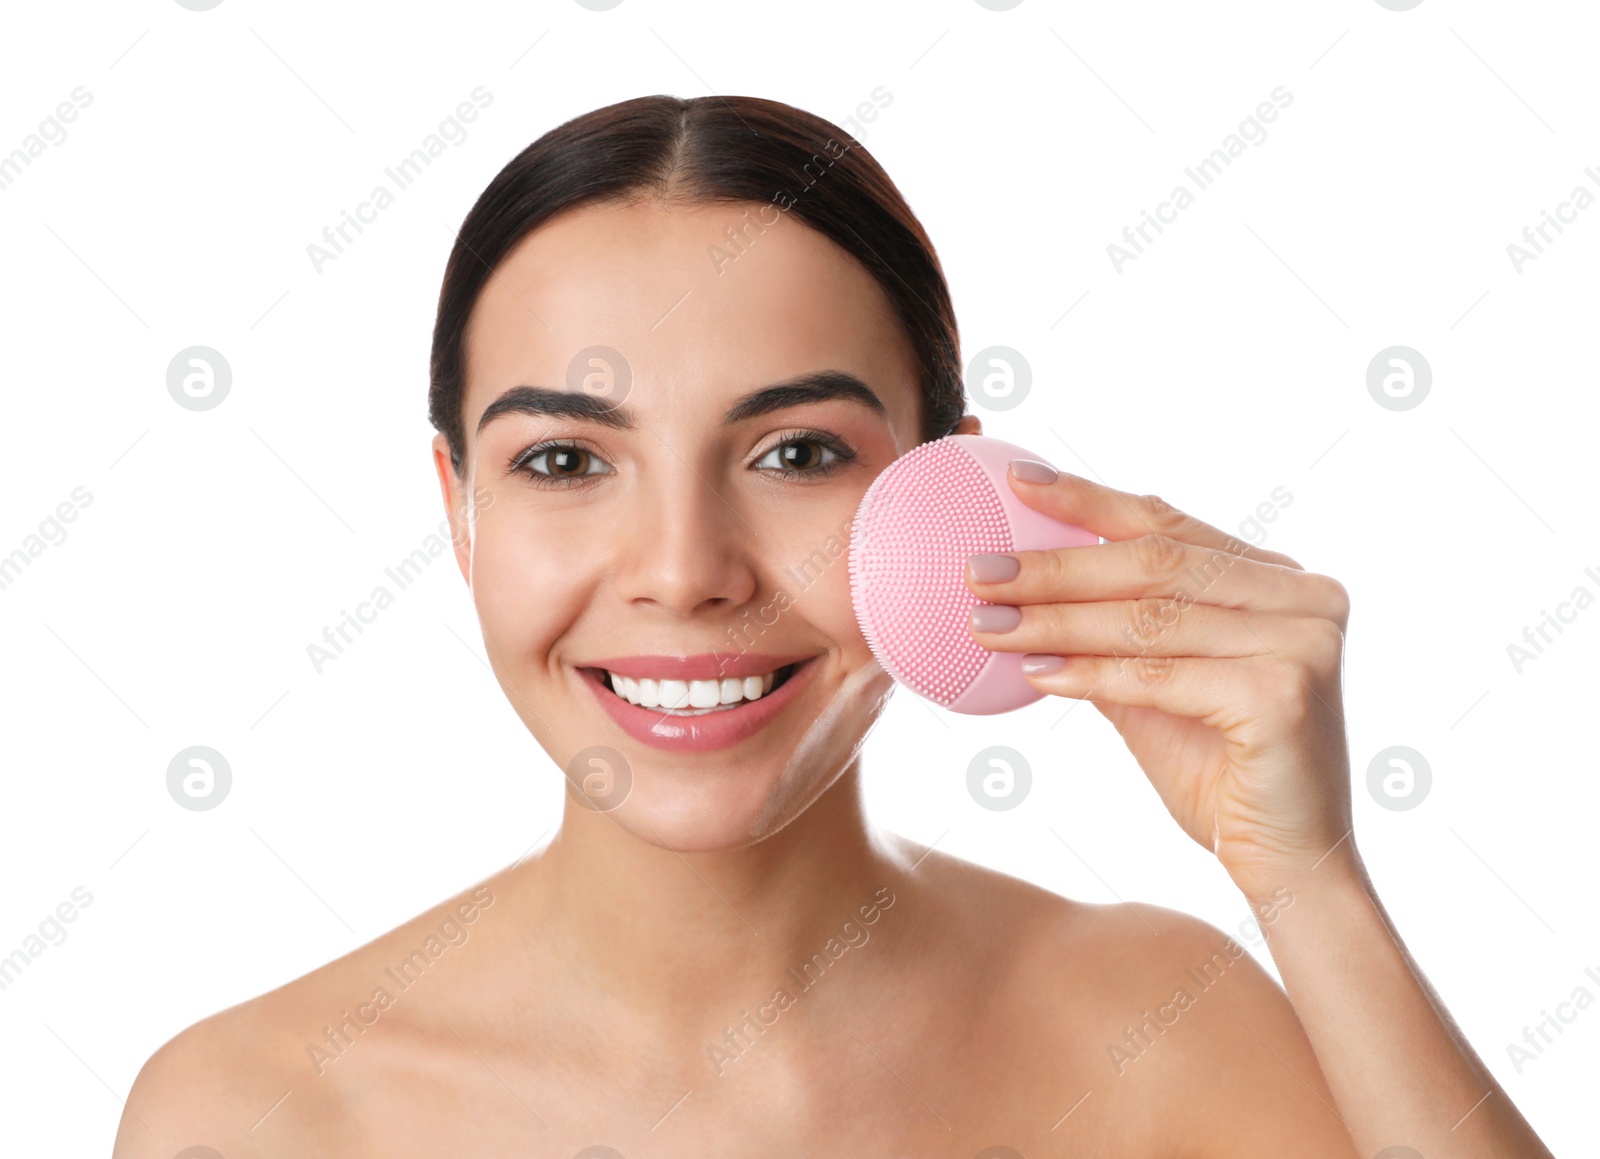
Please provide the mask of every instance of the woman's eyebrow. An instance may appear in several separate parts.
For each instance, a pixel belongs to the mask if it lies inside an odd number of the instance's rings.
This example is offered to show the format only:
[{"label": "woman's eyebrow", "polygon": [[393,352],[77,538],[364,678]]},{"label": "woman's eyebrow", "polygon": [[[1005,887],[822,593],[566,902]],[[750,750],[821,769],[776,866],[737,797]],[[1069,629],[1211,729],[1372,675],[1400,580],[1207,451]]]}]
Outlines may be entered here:
[{"label": "woman's eyebrow", "polygon": [[861,379],[845,372],[828,370],[804,374],[751,392],[738,399],[724,415],[723,424],[730,425],[792,406],[834,399],[843,399],[856,402],[887,418],[887,410],[875,393]]},{"label": "woman's eyebrow", "polygon": [[[731,425],[789,407],[833,399],[851,400],[887,418],[886,407],[863,380],[845,372],[830,370],[807,373],[755,390],[739,398],[724,415],[723,425]],[[505,391],[485,409],[475,429],[480,434],[491,421],[505,414],[527,414],[588,420],[619,430],[635,430],[638,426],[636,414],[624,404],[612,404],[602,396],[521,384]]]}]

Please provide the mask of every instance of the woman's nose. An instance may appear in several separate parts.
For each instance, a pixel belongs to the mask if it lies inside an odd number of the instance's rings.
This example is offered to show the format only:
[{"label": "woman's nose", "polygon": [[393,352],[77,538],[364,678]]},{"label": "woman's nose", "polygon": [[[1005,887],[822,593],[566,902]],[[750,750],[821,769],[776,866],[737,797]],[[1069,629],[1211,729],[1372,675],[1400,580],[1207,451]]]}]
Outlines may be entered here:
[{"label": "woman's nose", "polygon": [[639,495],[637,507],[623,516],[627,522],[616,531],[627,540],[617,559],[616,589],[624,601],[650,603],[683,616],[706,607],[737,608],[750,600],[759,586],[754,563],[758,532],[724,495],[680,462],[670,470],[671,480],[648,495]]}]

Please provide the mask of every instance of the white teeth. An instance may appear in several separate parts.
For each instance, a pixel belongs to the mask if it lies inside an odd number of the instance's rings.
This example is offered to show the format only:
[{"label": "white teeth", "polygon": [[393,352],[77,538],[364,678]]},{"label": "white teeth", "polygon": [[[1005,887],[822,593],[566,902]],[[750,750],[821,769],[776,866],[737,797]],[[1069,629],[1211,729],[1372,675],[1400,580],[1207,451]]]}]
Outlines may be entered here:
[{"label": "white teeth", "polygon": [[775,678],[775,673],[756,676],[686,681],[682,680],[629,677],[607,672],[610,687],[620,696],[641,707],[675,710],[710,710],[758,699],[771,691]]}]

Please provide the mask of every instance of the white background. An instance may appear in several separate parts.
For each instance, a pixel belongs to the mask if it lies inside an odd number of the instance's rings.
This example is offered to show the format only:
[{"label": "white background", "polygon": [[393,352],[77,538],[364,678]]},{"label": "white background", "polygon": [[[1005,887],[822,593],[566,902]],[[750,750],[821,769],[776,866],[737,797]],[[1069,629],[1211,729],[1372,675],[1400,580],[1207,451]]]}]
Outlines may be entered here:
[{"label": "white background", "polygon": [[[0,39],[0,152],[19,146],[79,84],[93,101],[0,195],[6,432],[0,555],[17,548],[79,486],[93,501],[0,595],[7,777],[0,826],[0,956],[15,950],[77,886],[94,900],[0,997],[0,1102],[7,1153],[106,1154],[132,1078],[153,1049],[186,1025],[325,963],[521,855],[559,818],[561,777],[515,718],[485,664],[470,597],[452,562],[440,561],[318,676],[305,650],[442,519],[426,420],[427,355],[440,278],[454,229],[485,183],[527,143],[571,116],[633,95],[737,93],[779,98],[840,122],[880,84],[893,96],[863,137],[931,233],[952,285],[966,356],[998,343],[1020,350],[1034,371],[1031,397],[984,426],[1066,469],[1168,500],[1231,532],[1280,485],[1290,492],[1264,543],[1346,583],[1354,599],[1345,672],[1358,842],[1407,943],[1486,1062],[1557,1154],[1584,1152],[1600,1055],[1600,1004],[1518,1073],[1506,1048],[1600,969],[1594,888],[1594,667],[1600,610],[1586,610],[1519,675],[1506,647],[1580,585],[1600,595],[1594,492],[1594,317],[1600,209],[1586,210],[1518,273],[1505,248],[1600,168],[1589,6],[1425,2],[1402,13],[1372,3],[979,7],[975,2],[755,4],[626,1],[608,13],[559,2],[416,6],[225,1],[208,13],[149,1],[12,7]],[[870,810],[883,826],[1075,897],[1156,901],[1234,930],[1249,912],[1212,858],[1182,835],[1096,710],[1054,697],[1000,718],[939,713],[901,689],[865,749]],[[469,130],[320,274],[305,250],[481,84],[494,98]],[[1281,84],[1294,97],[1267,132],[1120,274],[1105,251]],[[1025,753],[1035,784],[1021,807],[993,813],[967,795],[966,762],[991,743]],[[167,762],[197,743],[226,755],[234,785],[214,811],[182,810],[166,792]],[[167,363],[196,343],[222,351],[234,377],[222,406],[196,414],[168,396]],[[1364,786],[1372,755],[1400,743],[1426,755],[1433,789],[1416,809],[1381,808]],[[1392,412],[1367,392],[1367,363],[1395,343],[1423,353],[1434,381],[1421,406]]]}]

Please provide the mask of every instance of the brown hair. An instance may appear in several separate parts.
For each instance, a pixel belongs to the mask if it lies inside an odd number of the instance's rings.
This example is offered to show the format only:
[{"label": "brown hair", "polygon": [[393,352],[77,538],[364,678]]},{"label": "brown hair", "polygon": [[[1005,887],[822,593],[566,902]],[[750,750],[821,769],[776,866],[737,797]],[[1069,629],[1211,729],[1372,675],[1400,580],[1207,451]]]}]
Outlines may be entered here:
[{"label": "brown hair", "polygon": [[429,420],[447,438],[453,466],[459,476],[465,453],[462,411],[465,329],[478,295],[498,264],[525,235],[566,208],[649,196],[682,203],[773,202],[830,239],[858,260],[879,281],[907,332],[922,374],[922,440],[951,434],[964,411],[958,330],[943,271],[929,238],[886,172],[857,140],[821,117],[777,101],[747,96],[678,97],[653,95],[622,101],[573,118],[533,141],[495,176],[468,212],[449,255],[439,298],[430,359]]}]

